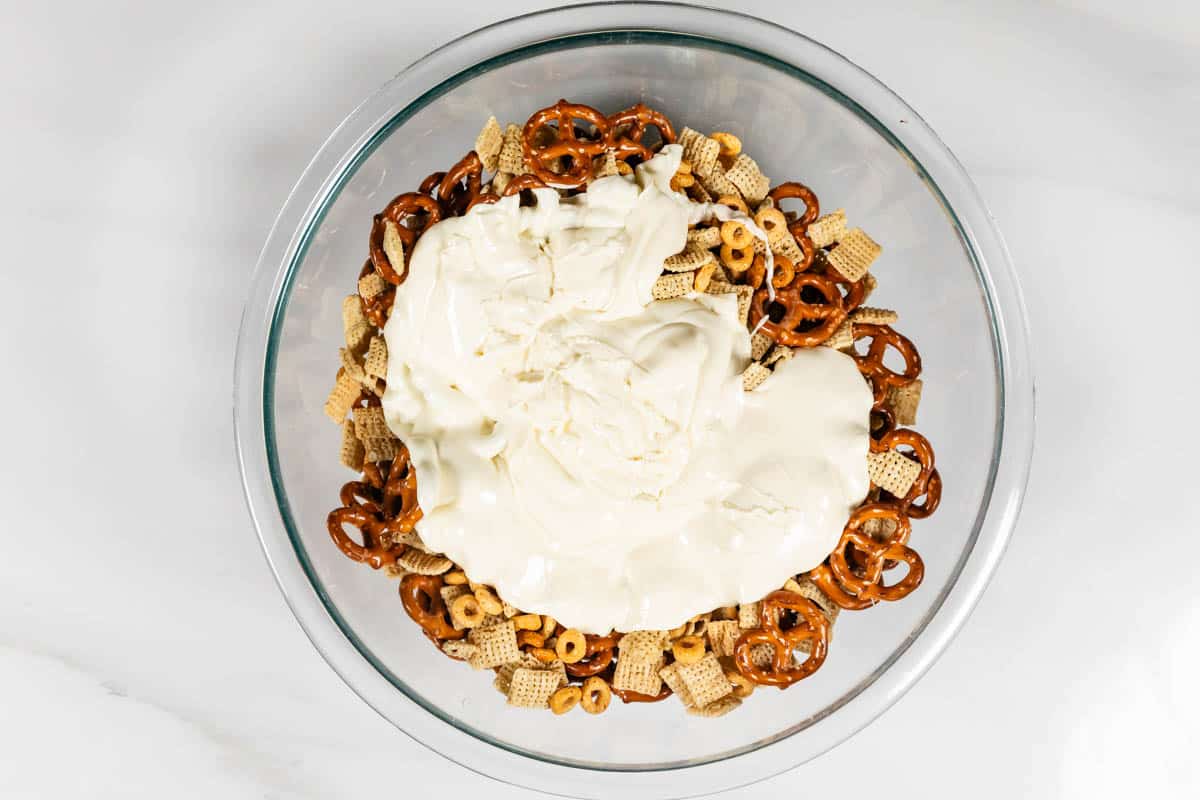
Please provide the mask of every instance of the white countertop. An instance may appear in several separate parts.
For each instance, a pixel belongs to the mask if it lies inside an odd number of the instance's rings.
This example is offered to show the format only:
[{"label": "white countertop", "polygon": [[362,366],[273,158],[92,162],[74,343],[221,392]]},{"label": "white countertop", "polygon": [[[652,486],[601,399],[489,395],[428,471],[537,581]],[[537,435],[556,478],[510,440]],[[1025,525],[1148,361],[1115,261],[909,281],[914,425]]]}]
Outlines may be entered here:
[{"label": "white countertop", "polygon": [[[530,796],[452,766],[395,730],[351,693],[316,654],[281,600],[245,512],[232,446],[231,384],[234,337],[250,270],[278,206],[326,134],[361,98],[426,49],[485,23],[551,3],[470,6],[389,2],[165,2],[7,4],[0,32],[0,91],[4,104],[3,280],[0,300],[9,468],[0,487],[5,515],[0,554],[0,798],[331,798],[403,793],[405,781],[435,781],[444,792],[503,798]],[[1194,343],[1200,224],[1200,7],[1193,1],[945,2],[821,3],[735,2],[735,7],[794,27],[841,51],[889,84],[927,118],[974,176],[1006,235],[1028,299],[1039,388],[1039,437],[1025,512],[1001,570],[962,634],[917,687],[869,728],[822,759],[729,797],[841,797],[873,788],[895,798],[1198,797],[1200,608],[1194,513],[1198,384]]]}]

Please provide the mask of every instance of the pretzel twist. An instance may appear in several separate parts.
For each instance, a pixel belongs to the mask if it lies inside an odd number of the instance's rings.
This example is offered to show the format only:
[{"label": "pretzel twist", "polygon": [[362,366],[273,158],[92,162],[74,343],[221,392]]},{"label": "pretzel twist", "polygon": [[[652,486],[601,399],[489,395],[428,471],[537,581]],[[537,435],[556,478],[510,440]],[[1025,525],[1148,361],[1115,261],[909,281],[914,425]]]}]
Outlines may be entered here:
[{"label": "pretzel twist", "polygon": [[462,639],[466,634],[466,630],[456,630],[448,619],[448,613],[439,591],[444,584],[441,576],[431,576],[410,574],[401,579],[399,591],[403,606],[406,612],[422,629],[426,635],[437,645],[440,641]]},{"label": "pretzel twist", "polygon": [[[757,290],[753,296],[749,316],[750,326],[755,327],[765,318],[760,330],[778,343],[791,347],[813,347],[821,344],[831,336],[846,318],[846,312],[842,304],[842,296],[833,280],[825,276],[809,272],[796,273],[791,283],[785,287],[776,289],[773,304],[765,285]],[[782,314],[770,313],[781,308]]]},{"label": "pretzel twist", "polygon": [[[853,357],[860,371],[872,386],[875,403],[879,405],[884,402],[889,388],[898,388],[911,384],[920,374],[922,366],[919,354],[912,342],[886,325],[855,323],[854,328],[855,343],[866,338],[870,340],[866,353],[862,355],[855,353]],[[903,359],[905,366],[903,372],[894,372],[883,363],[889,346],[898,352]]]},{"label": "pretzel twist", "polygon": [[[904,453],[921,465],[921,471],[907,494],[902,498],[895,498],[908,516],[915,519],[927,518],[936,510],[940,502],[942,484],[940,476],[935,467],[935,456],[932,446],[924,436],[910,429],[895,429],[871,441],[871,451],[876,452],[886,452],[887,450],[903,448],[909,452]],[[923,496],[925,502],[917,503]]]},{"label": "pretzel twist", "polygon": [[[407,449],[402,446],[396,459],[382,467],[370,464],[374,469],[364,471],[365,480],[348,482],[341,490],[342,507],[332,510],[327,518],[327,529],[332,539],[342,552],[354,561],[368,564],[376,569],[394,563],[405,547],[395,542],[396,537],[413,531],[422,514],[417,502],[416,477]],[[344,529],[348,525],[358,530],[362,543],[355,542]]]},{"label": "pretzel twist", "polygon": [[[535,112],[529,119],[523,129],[523,148],[526,164],[537,177],[550,187],[569,189],[582,187],[591,175],[593,159],[607,151],[610,128],[607,118],[597,110],[588,106],[561,100],[554,105]],[[595,130],[590,133],[584,128],[576,126],[576,121],[581,121]]]},{"label": "pretzel twist", "polygon": [[[828,620],[817,604],[797,593],[781,590],[772,593],[761,601],[759,627],[748,630],[739,637],[734,646],[734,660],[738,671],[756,683],[784,688],[813,674],[824,662],[827,652],[829,633]],[[768,644],[772,650],[772,664],[767,668],[761,668],[753,662],[752,651],[757,644]],[[810,648],[804,661],[796,663],[797,648],[806,643]],[[785,611],[795,616],[795,624],[785,630],[782,625]]]},{"label": "pretzel twist", "polygon": [[[382,212],[374,217],[369,241],[370,257],[377,271],[386,282],[393,285],[401,285],[407,274],[407,262],[411,257],[413,245],[424,230],[441,220],[442,212],[437,200],[422,193],[411,192],[399,195],[388,204]],[[395,223],[405,250],[405,264],[398,265],[391,264],[382,246],[387,220]]]},{"label": "pretzel twist", "polygon": [[670,121],[661,113],[640,103],[607,117],[609,129],[607,148],[619,162],[636,158],[646,162],[655,154],[657,148],[646,144],[646,135],[650,127],[657,128],[659,141],[658,147],[676,142],[676,136]]},{"label": "pretzel twist", "polygon": [[[924,565],[918,554],[906,545],[912,529],[909,519],[900,503],[867,503],[853,512],[835,549],[825,563],[808,573],[814,583],[843,609],[862,610],[883,601],[894,601],[906,596],[920,585],[924,574]],[[883,574],[889,562],[905,562],[908,566],[907,574],[897,584],[885,585]],[[890,533],[879,539],[863,531],[863,525],[870,520],[886,521],[893,526]]]}]

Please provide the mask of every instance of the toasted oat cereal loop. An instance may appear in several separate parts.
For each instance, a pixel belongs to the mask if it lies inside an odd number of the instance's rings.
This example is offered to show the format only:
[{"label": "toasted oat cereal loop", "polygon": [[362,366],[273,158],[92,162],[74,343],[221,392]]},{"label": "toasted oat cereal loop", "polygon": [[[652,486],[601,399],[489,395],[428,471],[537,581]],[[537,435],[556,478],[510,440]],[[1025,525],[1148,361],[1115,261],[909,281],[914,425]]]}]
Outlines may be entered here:
[{"label": "toasted oat cereal loop", "polygon": [[573,664],[584,658],[587,652],[587,643],[583,633],[576,629],[568,629],[559,634],[555,647],[555,651],[559,658],[566,664]]},{"label": "toasted oat cereal loop", "polygon": [[790,284],[795,277],[795,267],[791,260],[784,256],[776,256],[774,259],[774,267],[775,271],[772,281],[772,285],[776,288],[783,288]]},{"label": "toasted oat cereal loop", "polygon": [[448,585],[463,585],[467,583],[467,576],[460,570],[455,570],[445,574],[443,577],[443,582]]},{"label": "toasted oat cereal loop", "polygon": [[754,216],[755,223],[766,233],[770,241],[774,241],[787,231],[787,222],[785,216],[779,209],[772,207],[760,207]]},{"label": "toasted oat cereal loop", "polygon": [[463,594],[453,601],[450,610],[452,620],[465,628],[472,628],[478,626],[483,620],[485,615],[474,595],[468,594]]},{"label": "toasted oat cereal loop", "polygon": [[694,664],[704,657],[705,649],[704,639],[697,635],[689,635],[676,640],[672,647],[672,652],[677,662],[685,665]]},{"label": "toasted oat cereal loop", "polygon": [[513,617],[512,621],[517,630],[521,630],[540,631],[542,624],[541,616],[534,614],[523,614]]},{"label": "toasted oat cereal loop", "polygon": [[539,661],[545,664],[549,664],[559,659],[555,651],[545,647],[538,647],[529,651],[531,655]]},{"label": "toasted oat cereal loop", "polygon": [[734,248],[741,249],[751,246],[754,238],[748,229],[742,222],[735,220],[728,220],[721,225],[720,233],[722,242]]},{"label": "toasted oat cereal loop", "polygon": [[600,714],[607,709],[611,701],[611,690],[608,684],[604,679],[593,675],[585,680],[581,688],[580,704],[584,711],[590,714]]},{"label": "toasted oat cereal loop", "polygon": [[517,646],[523,648],[527,647],[536,648],[541,648],[545,646],[546,642],[546,638],[542,633],[534,631],[522,630],[517,633]]},{"label": "toasted oat cereal loop", "polygon": [[720,205],[724,205],[730,208],[746,214],[750,214],[748,208],[745,202],[740,196],[732,194],[720,195],[716,202]]},{"label": "toasted oat cereal loop", "polygon": [[727,244],[723,244],[720,251],[721,262],[730,270],[735,273],[745,272],[752,265],[755,255],[752,247],[737,248]]},{"label": "toasted oat cereal loop", "polygon": [[742,151],[742,142],[736,135],[726,132],[714,132],[709,137],[719,143],[720,147],[719,155],[723,157],[731,159],[739,155]]},{"label": "toasted oat cereal loop", "polygon": [[480,606],[486,614],[493,615],[501,615],[503,611],[503,605],[491,589],[487,587],[479,587],[474,590],[474,595],[478,601]]},{"label": "toasted oat cereal loop", "polygon": [[566,713],[579,704],[582,697],[582,691],[580,687],[576,686],[566,686],[560,688],[551,695],[549,702],[550,709],[556,715],[560,715]]}]

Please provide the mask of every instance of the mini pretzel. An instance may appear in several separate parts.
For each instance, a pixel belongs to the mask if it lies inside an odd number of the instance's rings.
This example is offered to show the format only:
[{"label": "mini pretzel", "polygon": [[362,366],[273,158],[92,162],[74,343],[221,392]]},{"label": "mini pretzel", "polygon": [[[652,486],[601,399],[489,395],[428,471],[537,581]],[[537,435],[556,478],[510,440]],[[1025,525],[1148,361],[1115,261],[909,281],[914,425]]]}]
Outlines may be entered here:
[{"label": "mini pretzel", "polygon": [[780,207],[780,202],[785,199],[798,199],[804,203],[805,207],[804,213],[789,225],[789,229],[797,239],[804,235],[808,227],[819,215],[819,203],[814,193],[806,186],[797,182],[787,182],[775,187],[768,193],[768,197],[772,199],[776,207]]},{"label": "mini pretzel", "polygon": [[[374,326],[383,329],[394,303],[395,295],[395,285],[387,284],[385,290],[370,298],[364,297],[360,292],[360,300],[364,314]],[[373,261],[368,258],[359,274],[360,279],[376,271]]]},{"label": "mini pretzel", "polygon": [[[832,279],[813,273],[799,272],[788,286],[775,289],[775,299],[772,305],[766,286],[758,289],[753,296],[749,314],[750,325],[755,327],[765,318],[760,330],[778,343],[791,347],[814,347],[826,341],[842,323],[846,316],[840,293]],[[769,316],[772,308],[782,307],[783,312],[778,321]]]},{"label": "mini pretzel", "polygon": [[381,213],[375,216],[369,241],[370,259],[379,273],[389,284],[398,285],[406,278],[407,265],[391,265],[383,248],[383,238],[387,220],[396,224],[405,249],[406,259],[410,258],[413,245],[424,230],[441,220],[442,214],[437,200],[422,193],[405,193],[394,198]]},{"label": "mini pretzel", "polygon": [[660,691],[655,695],[651,695],[637,692],[630,690],[623,690],[615,687],[611,687],[611,692],[616,695],[625,703],[653,703],[661,701],[672,695],[672,690],[664,684]]},{"label": "mini pretzel", "polygon": [[[876,405],[881,405],[886,397],[889,388],[908,385],[920,375],[922,367],[920,356],[912,342],[888,326],[868,324],[854,324],[854,342],[868,338],[870,342],[866,355],[852,354],[860,371],[872,385]],[[888,347],[894,348],[903,358],[905,365],[904,372],[898,373],[885,366],[884,361]]]},{"label": "mini pretzel", "polygon": [[[526,123],[523,132],[523,147],[525,159],[533,174],[549,186],[560,188],[578,188],[584,186],[591,174],[592,159],[606,152],[610,128],[607,118],[595,109],[585,105],[573,104],[561,100],[554,105],[535,112]],[[575,125],[575,120],[581,120],[595,127],[596,135],[594,139],[580,138]],[[540,137],[549,131],[555,132],[555,139],[546,143],[539,143]],[[554,169],[561,159],[568,159],[561,172]],[[556,128],[549,127],[552,122],[557,124]]]},{"label": "mini pretzel", "polygon": [[[887,433],[871,442],[871,451],[876,452],[884,452],[891,449],[906,448],[912,451],[906,455],[921,464],[921,471],[905,498],[896,498],[908,516],[917,519],[922,519],[931,515],[939,506],[942,486],[940,475],[936,469],[934,452],[928,440],[918,432],[908,429],[897,429]],[[924,495],[925,501],[919,505],[915,502]]]},{"label": "mini pretzel", "polygon": [[[911,524],[902,507],[896,503],[869,503],[855,510],[848,521],[837,547],[824,564],[809,573],[814,583],[843,609],[858,610],[868,608],[881,600],[895,601],[910,593],[922,582],[924,570],[923,563],[917,553],[906,546],[911,530]],[[883,573],[890,562],[902,562],[908,563],[908,572],[900,582],[890,586],[883,584]],[[863,530],[864,524],[871,520],[888,521],[894,526],[887,538],[877,539]]]},{"label": "mini pretzel", "polygon": [[[760,602],[760,626],[744,632],[734,645],[734,658],[739,672],[759,684],[786,687],[813,674],[823,663],[826,657],[829,634],[828,620],[816,604],[799,594],[782,590],[771,593]],[[766,669],[755,665],[751,652],[757,644],[768,644],[772,649],[772,662]],[[795,652],[803,642],[809,645],[808,657],[800,664],[795,664]],[[797,617],[794,625],[786,630],[781,627],[784,612],[791,612]]]},{"label": "mini pretzel", "polygon": [[418,186],[419,192],[436,198],[436,192],[443,179],[447,173],[443,171],[439,171],[426,176]]},{"label": "mini pretzel", "polygon": [[616,113],[606,119],[609,127],[608,148],[617,160],[623,162],[635,157],[639,158],[643,161],[649,160],[654,154],[656,150],[643,143],[649,126],[657,128],[661,144],[670,144],[676,142],[676,136],[670,121],[659,112],[639,103],[632,107]]},{"label": "mini pretzel", "polygon": [[[350,482],[342,487],[341,498],[344,506],[334,510],[327,516],[327,529],[336,545],[351,559],[378,568],[394,562],[403,548],[394,546],[395,537],[412,531],[422,514],[417,503],[415,470],[412,469],[407,449],[402,446],[393,463],[386,466],[387,474],[377,465],[369,465],[375,469],[363,472],[368,482]],[[344,530],[346,523],[358,529],[363,540],[361,545],[351,539]],[[366,402],[379,402],[376,397]]]},{"label": "mini pretzel", "polygon": [[458,216],[464,214],[480,194],[481,180],[483,166],[477,154],[472,150],[451,168],[440,181],[437,190],[437,198],[444,216]]},{"label": "mini pretzel", "polygon": [[797,271],[791,260],[784,256],[774,256],[774,267],[775,271],[772,281],[772,285],[777,289],[783,288],[790,284],[794,279]]},{"label": "mini pretzel", "polygon": [[446,609],[440,595],[440,589],[443,584],[440,576],[426,576],[410,574],[401,579],[399,591],[403,606],[406,612],[424,631],[426,635],[436,643],[442,640],[463,638],[466,634],[466,630],[456,630],[446,618]]},{"label": "mini pretzel", "polygon": [[[513,178],[505,187],[502,193],[502,197],[508,197],[528,190],[549,188],[546,184],[534,175],[530,174],[525,174]],[[497,202],[501,196],[489,192],[476,195],[467,206],[468,211],[476,205],[481,204],[491,204]]]},{"label": "mini pretzel", "polygon": [[614,650],[617,641],[611,637],[602,637],[586,634],[587,646],[586,656],[580,660],[573,663],[564,664],[567,673],[574,677],[590,677],[599,674],[608,668],[614,662]]}]

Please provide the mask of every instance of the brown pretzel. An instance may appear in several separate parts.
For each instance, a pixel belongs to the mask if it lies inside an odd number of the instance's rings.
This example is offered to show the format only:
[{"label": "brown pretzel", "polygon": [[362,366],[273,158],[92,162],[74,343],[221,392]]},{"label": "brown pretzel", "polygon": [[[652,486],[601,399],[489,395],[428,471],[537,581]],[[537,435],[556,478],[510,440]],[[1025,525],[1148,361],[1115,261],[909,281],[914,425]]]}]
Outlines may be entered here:
[{"label": "brown pretzel", "polygon": [[[609,135],[609,125],[606,117],[595,109],[588,106],[561,100],[554,105],[535,112],[528,120],[523,131],[523,149],[526,163],[534,174],[549,186],[559,188],[581,188],[591,175],[593,159],[606,151]],[[595,127],[593,138],[580,137],[581,131],[576,128],[576,119]],[[549,138],[553,133],[553,138],[543,143],[543,137]],[[557,123],[555,128],[550,127],[551,123]]]},{"label": "brown pretzel", "polygon": [[[768,319],[761,327],[762,332],[780,344],[791,347],[811,347],[819,345],[828,339],[847,317],[837,285],[829,278],[815,273],[797,273],[791,284],[781,289],[776,289],[774,304],[770,300],[767,286],[758,289],[753,296],[749,316],[751,326],[756,327],[763,318]],[[782,314],[771,314],[772,310],[782,308]]]},{"label": "brown pretzel", "polygon": [[[812,270],[833,280],[837,285],[842,296],[843,306],[848,314],[860,307],[867,297],[867,280],[866,276],[856,281],[849,281],[836,270],[828,261],[826,257],[826,250],[816,249],[814,245],[814,258],[812,264]],[[804,247],[804,242],[813,245],[810,239],[805,237],[800,246]]]},{"label": "brown pretzel", "polygon": [[439,171],[426,176],[418,186],[418,192],[431,196],[436,198],[436,192],[447,172]]},{"label": "brown pretzel", "polygon": [[780,207],[782,199],[798,199],[805,204],[805,212],[795,220],[789,223],[788,228],[797,240],[804,236],[809,226],[819,215],[819,204],[815,193],[805,185],[797,182],[787,182],[773,188],[768,195],[773,201],[776,207]]},{"label": "brown pretzel", "polygon": [[876,404],[871,410],[869,419],[870,433],[872,440],[877,441],[896,429],[895,417],[892,411],[886,405]]},{"label": "brown pretzel", "polygon": [[[923,578],[924,566],[918,554],[906,546],[911,530],[911,524],[902,507],[896,503],[868,503],[855,510],[846,526],[836,549],[831,553],[826,562],[808,574],[815,584],[843,609],[860,610],[873,606],[881,600],[892,601],[902,598],[918,587]],[[883,574],[890,562],[904,562],[908,564],[908,572],[900,582],[890,586],[883,583]],[[861,529],[868,520],[888,521],[894,526],[888,535],[876,539]]]},{"label": "brown pretzel", "polygon": [[446,173],[438,184],[437,197],[443,216],[459,216],[465,213],[480,193],[483,164],[473,149]]},{"label": "brown pretzel", "polygon": [[461,639],[466,635],[466,630],[456,630],[448,620],[446,608],[439,591],[444,584],[441,577],[410,574],[401,579],[399,592],[405,612],[422,628],[425,633],[436,645],[445,640]]},{"label": "brown pretzel", "polygon": [[[895,498],[909,517],[919,519],[926,518],[935,512],[940,502],[941,490],[941,478],[935,467],[935,456],[931,445],[925,437],[910,429],[897,429],[887,433],[871,442],[871,451],[876,452],[885,452],[891,449],[903,448],[910,451],[905,454],[919,463],[922,469],[905,498]],[[924,502],[917,505],[916,501],[924,497]]]},{"label": "brown pretzel", "polygon": [[652,703],[659,702],[671,696],[672,692],[670,688],[664,684],[657,695],[652,695],[641,693],[635,691],[618,689],[614,687],[611,688],[612,693],[616,695],[625,703]]},{"label": "brown pretzel", "polygon": [[[674,130],[669,120],[661,113],[640,103],[606,118],[609,128],[608,149],[618,161],[627,161],[634,157],[644,161],[649,160],[662,145],[675,143],[676,139]],[[659,141],[657,148],[645,145],[645,139],[649,126],[658,129]]]},{"label": "brown pretzel", "polygon": [[576,662],[563,665],[570,676],[584,678],[599,674],[609,667],[613,663],[616,644],[615,638],[608,636],[603,637],[587,634],[585,638],[587,642],[587,648],[584,658]]},{"label": "brown pretzel", "polygon": [[[872,385],[875,402],[878,406],[883,403],[889,388],[910,385],[920,374],[922,366],[920,356],[912,342],[886,325],[864,324],[856,323],[853,328],[855,342],[864,339],[871,339],[865,355],[852,354],[860,371]],[[895,349],[903,358],[905,365],[903,372],[898,373],[885,366],[884,361],[889,346]]]},{"label": "brown pretzel", "polygon": [[436,199],[420,193],[405,193],[394,198],[382,212],[374,217],[369,243],[371,261],[383,279],[392,285],[399,285],[406,277],[407,265],[391,265],[383,248],[383,241],[386,221],[390,220],[397,225],[400,237],[404,245],[406,263],[411,257],[412,247],[423,231],[441,219],[441,210]]},{"label": "brown pretzel", "polygon": [[[383,290],[371,298],[364,297],[360,292],[360,302],[364,314],[373,325],[382,329],[386,323],[395,299],[395,285],[388,284]],[[359,275],[360,279],[376,270],[372,259],[367,259]]]},{"label": "brown pretzel", "polygon": [[[364,469],[364,481],[352,481],[342,486],[341,499],[343,506],[330,512],[327,518],[327,529],[335,544],[351,559],[378,568],[393,563],[405,547],[394,543],[396,537],[411,532],[422,515],[417,502],[416,477],[407,449],[402,446],[395,460],[386,466],[368,465]],[[362,543],[355,542],[344,530],[346,524],[359,530]]]},{"label": "brown pretzel", "polygon": [[[760,626],[744,632],[734,644],[734,660],[739,672],[758,684],[786,687],[813,674],[823,663],[826,657],[829,635],[829,620],[816,604],[798,593],[781,590],[772,593],[760,602]],[[752,650],[757,644],[768,644],[772,649],[772,664],[764,670],[753,663]],[[795,664],[795,652],[805,642],[809,647],[807,658],[799,664]],[[785,630],[781,627],[785,612],[790,612],[796,616],[795,624]]]}]

